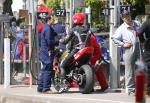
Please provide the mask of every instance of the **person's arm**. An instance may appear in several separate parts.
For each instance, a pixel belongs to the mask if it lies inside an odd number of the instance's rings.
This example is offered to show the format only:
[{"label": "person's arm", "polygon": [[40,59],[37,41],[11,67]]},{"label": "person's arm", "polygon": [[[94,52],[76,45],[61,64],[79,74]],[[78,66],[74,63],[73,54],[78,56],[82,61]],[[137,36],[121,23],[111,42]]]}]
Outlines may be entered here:
[{"label": "person's arm", "polygon": [[[58,34],[52,27],[51,25],[50,27],[51,33],[54,33],[50,35],[52,36],[50,37],[55,38],[57,35],[58,37]],[[57,46],[59,45],[59,41],[55,39],[54,40],[54,45]],[[52,39],[51,38],[51,40],[52,40]]]},{"label": "person's arm", "polygon": [[52,32],[50,28],[47,28],[45,31],[45,39],[48,45],[48,46],[53,45],[57,44],[56,43],[54,39],[51,39],[53,35],[52,36]]},{"label": "person's arm", "polygon": [[60,40],[61,43],[66,45],[73,37],[74,35],[72,31],[69,35],[68,33],[67,36],[61,39]]},{"label": "person's arm", "polygon": [[138,32],[140,42],[144,42],[145,40],[144,36],[144,32],[145,32],[148,26],[148,21],[145,21],[142,25],[137,32]]},{"label": "person's arm", "polygon": [[112,38],[111,38],[114,43],[118,46],[122,47],[124,44],[122,40],[122,33],[120,28],[118,28],[115,33],[116,34],[113,34]]}]

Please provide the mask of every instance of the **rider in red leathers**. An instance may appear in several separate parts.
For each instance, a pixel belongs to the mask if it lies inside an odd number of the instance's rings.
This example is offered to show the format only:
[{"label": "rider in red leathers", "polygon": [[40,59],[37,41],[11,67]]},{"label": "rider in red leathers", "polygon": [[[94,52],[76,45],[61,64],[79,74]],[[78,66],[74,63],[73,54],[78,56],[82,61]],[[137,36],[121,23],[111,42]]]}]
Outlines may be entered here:
[{"label": "rider in red leathers", "polygon": [[[100,45],[97,43],[96,38],[93,34],[90,36],[89,44],[88,45],[93,47],[94,48],[94,52],[92,58],[89,62],[90,65],[95,65],[96,61],[99,60],[100,60],[101,56],[101,52]],[[98,65],[97,69],[95,73],[95,74],[100,86],[101,86],[101,90],[103,90],[103,91],[107,89],[108,87],[108,83],[106,79],[106,77],[104,73],[103,69],[101,65]]]},{"label": "rider in red leathers", "polygon": [[[75,53],[73,49],[73,45],[76,45],[79,41],[78,42],[77,37],[74,33],[74,31],[76,31],[80,34],[81,34],[81,39],[84,41],[86,37],[86,35],[82,35],[83,34],[87,34],[87,33],[89,30],[89,26],[83,26],[84,22],[84,14],[82,13],[75,13],[72,18],[74,27],[72,29],[71,33],[67,35],[70,35],[65,38],[60,40],[61,43],[66,44],[70,43],[70,46],[68,47],[71,53],[69,54],[61,64],[61,71],[62,73],[60,74],[65,75],[67,73],[67,69],[66,66],[70,63],[71,59],[74,54]],[[92,58],[89,62],[89,64],[92,66],[90,67],[94,67],[95,64],[97,60],[100,60],[101,56],[100,46],[99,45],[96,40],[96,37],[91,32],[88,42],[88,46],[92,46],[94,48],[94,52]],[[97,69],[95,73],[100,86],[101,86],[101,90],[106,90],[108,88],[108,84],[104,73],[101,65],[100,64],[97,68]]]}]

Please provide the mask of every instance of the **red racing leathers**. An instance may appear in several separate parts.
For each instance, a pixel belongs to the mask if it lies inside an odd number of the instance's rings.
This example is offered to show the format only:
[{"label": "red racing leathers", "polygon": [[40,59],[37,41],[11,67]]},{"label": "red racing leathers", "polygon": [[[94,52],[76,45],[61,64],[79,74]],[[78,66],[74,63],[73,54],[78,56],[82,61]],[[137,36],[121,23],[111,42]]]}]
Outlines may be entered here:
[{"label": "red racing leathers", "polygon": [[[101,52],[100,45],[97,43],[96,38],[92,33],[90,37],[89,44],[87,45],[94,47],[94,52],[92,58],[89,62],[90,65],[95,65],[96,61],[100,59],[101,55]],[[97,81],[98,79],[99,85],[100,85],[102,90],[104,90],[108,88],[108,83],[106,79],[106,77],[104,73],[101,65],[100,65],[95,73],[96,75]]]}]

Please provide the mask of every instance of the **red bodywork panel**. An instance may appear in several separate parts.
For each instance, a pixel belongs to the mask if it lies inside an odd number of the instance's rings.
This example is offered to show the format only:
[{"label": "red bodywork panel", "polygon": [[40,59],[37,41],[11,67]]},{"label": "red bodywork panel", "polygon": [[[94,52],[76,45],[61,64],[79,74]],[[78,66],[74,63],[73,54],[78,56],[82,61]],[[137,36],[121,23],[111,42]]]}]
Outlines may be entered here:
[{"label": "red bodywork panel", "polygon": [[85,54],[89,54],[90,55],[91,54],[92,56],[94,49],[91,47],[86,47],[80,50],[74,55],[74,59],[75,61],[79,59],[81,56]]}]

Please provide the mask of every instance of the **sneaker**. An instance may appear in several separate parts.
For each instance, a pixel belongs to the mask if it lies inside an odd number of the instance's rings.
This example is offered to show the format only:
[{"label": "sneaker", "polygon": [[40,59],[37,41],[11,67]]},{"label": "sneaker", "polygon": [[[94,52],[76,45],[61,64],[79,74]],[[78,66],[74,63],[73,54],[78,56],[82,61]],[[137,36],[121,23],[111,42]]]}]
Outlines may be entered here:
[{"label": "sneaker", "polygon": [[108,87],[109,88],[107,88],[103,91],[106,93],[110,92],[114,92],[114,90],[112,90],[112,89]]},{"label": "sneaker", "polygon": [[130,90],[128,93],[128,95],[133,96],[135,96],[135,88],[134,90]]},{"label": "sneaker", "polygon": [[135,88],[126,88],[125,91],[125,93],[129,94],[127,95],[131,95],[135,96]]},{"label": "sneaker", "polygon": [[94,88],[89,92],[94,92],[95,91]]},{"label": "sneaker", "polygon": [[42,91],[38,90],[37,91],[38,93],[42,93]]},{"label": "sneaker", "polygon": [[69,83],[65,78],[63,81],[62,79],[60,90],[59,88],[58,93],[60,93],[67,92],[69,89],[70,84]]},{"label": "sneaker", "polygon": [[102,88],[104,89],[99,89],[95,91],[102,92],[108,92],[109,88]]},{"label": "sneaker", "polygon": [[42,93],[42,89],[37,88],[37,92],[40,93]]},{"label": "sneaker", "polygon": [[59,93],[63,93],[65,90],[65,88],[59,88],[61,89],[57,92]]}]

